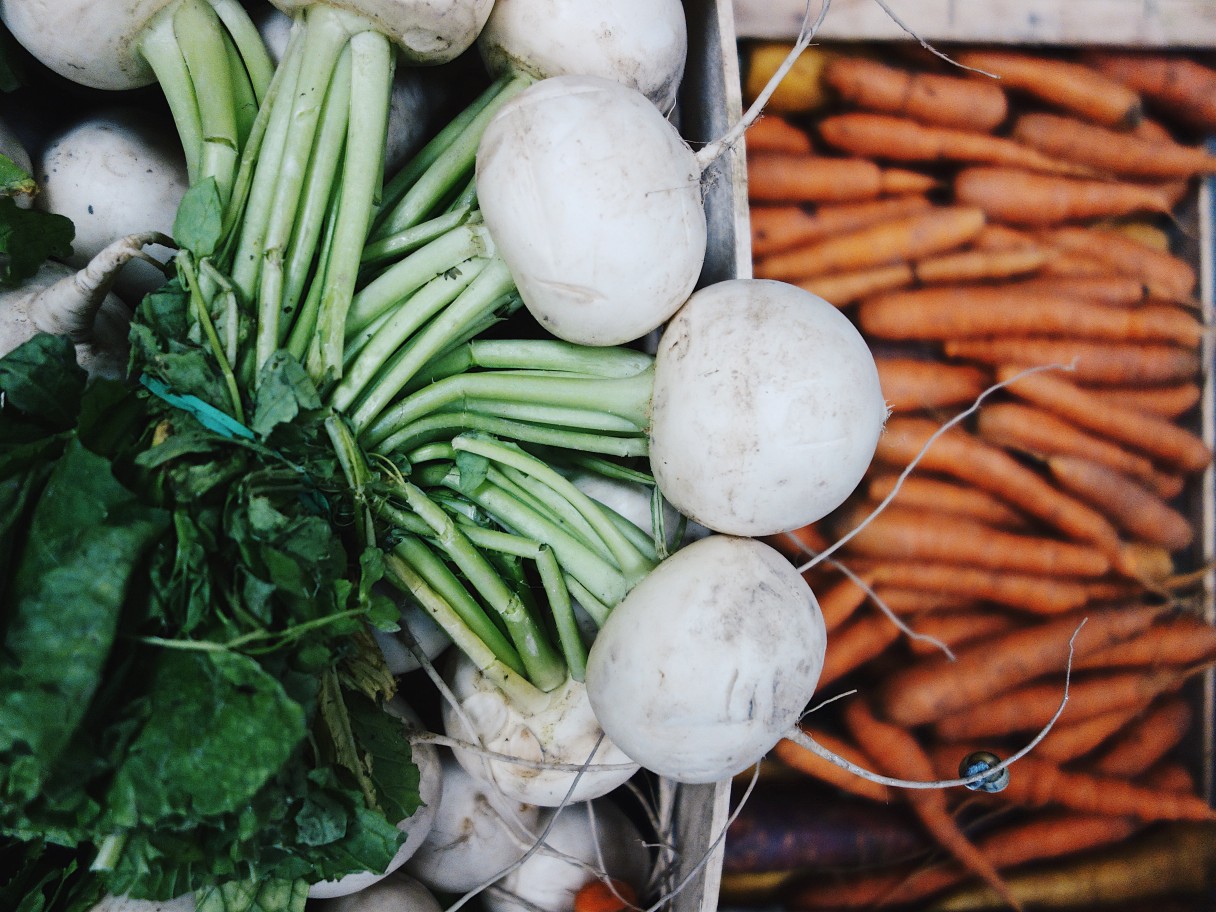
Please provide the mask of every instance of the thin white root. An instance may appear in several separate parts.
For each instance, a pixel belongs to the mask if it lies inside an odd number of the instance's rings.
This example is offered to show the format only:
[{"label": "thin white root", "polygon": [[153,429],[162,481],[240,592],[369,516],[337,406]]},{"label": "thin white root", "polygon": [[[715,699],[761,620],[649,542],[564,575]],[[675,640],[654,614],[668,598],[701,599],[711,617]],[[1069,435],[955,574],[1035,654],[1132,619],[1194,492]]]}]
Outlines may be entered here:
[{"label": "thin white root", "polygon": [[922,641],[938,649],[953,662],[956,656],[948,645],[939,639],[930,635],[917,632],[912,628],[885,603],[873,588],[842,562],[832,559],[831,563],[866,593],[868,597],[891,622],[895,626],[906,636],[910,639]]},{"label": "thin white root", "polygon": [[1061,701],[1054,715],[1029,743],[1008,758],[968,777],[933,781],[906,780],[885,776],[865,769],[837,755],[816,742],[796,725],[784,736],[820,757],[860,777],[876,783],[898,788],[917,789],[932,789],[962,786],[972,786],[989,780],[996,774],[1007,768],[1034,749],[1050,731],[1065,709],[1068,700],[1075,639],[1086,622],[1084,618],[1070,637],[1068,657]]},{"label": "thin white root", "polygon": [[992,78],[999,79],[999,75],[977,68],[961,64],[933,46],[929,43],[897,16],[885,0],[874,0],[877,4],[895,24],[927,50],[944,61],[959,68]]},{"label": "thin white root", "polygon": [[81,344],[92,340],[96,318],[121,268],[133,259],[144,258],[143,247],[154,245],[174,246],[172,239],[159,232],[145,232],[122,237],[102,249],[82,269],[44,289],[30,303],[30,317],[39,330],[58,335],[67,335],[74,343]]}]

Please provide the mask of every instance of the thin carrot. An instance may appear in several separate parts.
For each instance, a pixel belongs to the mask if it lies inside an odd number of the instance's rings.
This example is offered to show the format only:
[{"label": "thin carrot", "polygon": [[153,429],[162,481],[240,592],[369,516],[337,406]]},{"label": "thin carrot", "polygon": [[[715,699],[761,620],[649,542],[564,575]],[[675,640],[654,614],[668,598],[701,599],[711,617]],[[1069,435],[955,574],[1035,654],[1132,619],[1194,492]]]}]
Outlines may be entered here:
[{"label": "thin carrot", "polygon": [[1201,398],[1202,390],[1198,383],[1180,383],[1154,386],[1116,387],[1106,386],[1089,388],[1089,392],[1105,402],[1112,402],[1165,418],[1178,419],[1196,406]]},{"label": "thin carrot", "polygon": [[1186,793],[1196,793],[1195,777],[1181,762],[1165,760],[1159,763],[1137,779],[1140,783],[1150,787],[1170,791],[1176,791]]},{"label": "thin carrot", "polygon": [[1032,277],[1009,285],[1014,290],[1035,292],[1050,295],[1064,295],[1096,300],[1109,305],[1129,306],[1141,304],[1148,300],[1149,294],[1144,284],[1131,276],[1114,274],[1108,270],[1097,274],[1083,275],[1048,275]]},{"label": "thin carrot", "polygon": [[957,593],[936,592],[886,585],[874,588],[877,598],[896,615],[901,616],[922,614],[942,610],[974,609],[976,599],[968,595]]},{"label": "thin carrot", "polygon": [[1044,458],[1056,455],[1085,457],[1123,474],[1139,479],[1160,492],[1156,481],[1158,473],[1151,460],[1107,439],[1079,428],[1048,410],[1019,402],[998,402],[981,409],[975,429],[982,440],[994,445]]},{"label": "thin carrot", "polygon": [[932,204],[926,197],[918,195],[908,195],[855,202],[818,205],[811,211],[796,205],[752,205],[750,212],[753,257],[761,257],[841,233],[853,231],[881,222],[901,217],[930,208]]},{"label": "thin carrot", "polygon": [[975,366],[941,364],[937,361],[918,358],[879,355],[875,360],[884,397],[889,406],[897,412],[964,404],[974,401],[988,385],[987,374]]},{"label": "thin carrot", "polygon": [[[1068,614],[1009,632],[958,651],[953,660],[943,655],[905,666],[890,673],[878,688],[878,698],[884,717],[901,725],[916,725],[943,718],[962,709],[990,703],[1000,694],[1012,687],[1051,672],[1062,674],[1066,665],[1069,643],[1080,623],[1075,614]],[[1074,641],[1075,654],[1084,654],[1127,639],[1147,628],[1164,609],[1154,606],[1126,606],[1098,607],[1087,613],[1084,628]]]},{"label": "thin carrot", "polygon": [[848,552],[872,557],[895,557],[906,560],[953,561],[962,564],[1022,573],[1076,577],[1098,577],[1111,570],[1110,560],[1099,550],[1091,546],[1035,535],[1007,532],[963,516],[954,516],[946,521],[940,512],[893,504],[872,517],[868,508],[843,512],[837,517],[835,529],[842,536],[868,519],[860,530],[847,543]]},{"label": "thin carrot", "polygon": [[573,912],[625,912],[637,908],[637,894],[635,889],[624,881],[614,878],[601,879],[597,878],[590,881],[576,891],[573,901]]},{"label": "thin carrot", "polygon": [[[1020,625],[1020,621],[1012,613],[983,609],[969,608],[964,610],[934,611],[918,615],[911,624],[917,633],[935,638],[953,650],[985,638],[1005,633]],[[939,650],[934,644],[921,640],[911,640],[909,646],[913,653],[919,655],[930,655]]]},{"label": "thin carrot", "polygon": [[925,123],[989,133],[1005,120],[1008,106],[1003,90],[991,81],[939,75],[896,67],[859,57],[839,57],[825,67],[824,78],[843,100],[864,109],[905,116]]},{"label": "thin carrot", "polygon": [[1186,548],[1193,540],[1195,531],[1189,519],[1154,493],[1132,479],[1084,457],[1057,455],[1048,458],[1047,465],[1052,475],[1063,488],[1103,512],[1122,530],[1138,540],[1174,551]]},{"label": "thin carrot", "polygon": [[1201,363],[1197,352],[1192,349],[1159,343],[1136,343],[1038,336],[1005,336],[977,339],[949,339],[942,346],[946,356],[990,364],[1070,365],[1077,383],[1148,384],[1190,381],[1199,375]]},{"label": "thin carrot", "polygon": [[1118,777],[1066,770],[1054,763],[1031,754],[1019,761],[1008,786],[999,796],[1000,802],[1033,807],[1055,805],[1086,812],[1135,817],[1144,821],[1177,820],[1216,820],[1216,811],[1199,796],[1138,786]]},{"label": "thin carrot", "polygon": [[1125,182],[1114,182],[1033,172],[1021,169],[991,166],[973,166],[962,169],[953,179],[956,204],[981,207],[991,219],[1016,225],[1044,227],[1147,212],[1169,214],[1173,203],[1165,192],[1155,187]]},{"label": "thin carrot", "polygon": [[1086,54],[1086,62],[1110,78],[1140,94],[1176,119],[1203,130],[1216,130],[1216,70],[1181,54],[1104,50]]},{"label": "thin carrot", "polygon": [[[821,757],[793,741],[782,739],[773,749],[774,756],[788,766],[849,793],[885,804],[892,803],[894,791],[890,787],[861,777]],[[802,722],[802,729],[824,748],[862,768],[872,768],[873,760],[853,742]]]},{"label": "thin carrot", "polygon": [[808,133],[777,114],[766,114],[753,122],[745,134],[746,149],[750,152],[775,152],[812,154],[813,147]]},{"label": "thin carrot", "polygon": [[830,633],[851,617],[856,610],[869,598],[866,590],[851,578],[846,577],[838,581],[829,588],[817,593],[817,600],[824,619],[826,631]]},{"label": "thin carrot", "polygon": [[884,169],[865,159],[837,158],[800,154],[764,152],[748,156],[748,189],[750,197],[755,201],[784,203],[799,202],[853,202],[874,199],[882,195],[922,193],[936,186],[936,179],[902,169]]},{"label": "thin carrot", "polygon": [[1076,252],[1057,250],[1054,256],[1045,263],[1041,270],[1041,276],[1048,279],[1063,278],[1093,278],[1109,274],[1111,268],[1102,260]]},{"label": "thin carrot", "polygon": [[960,285],[947,287],[939,286],[890,292],[869,298],[861,304],[857,317],[863,331],[876,338],[899,340],[967,339],[978,337],[1041,335],[1068,338],[1167,343],[1189,347],[1198,345],[1204,333],[1202,325],[1187,311],[1170,305],[1146,305],[1137,308],[1113,307],[1090,300],[1002,286]]},{"label": "thin carrot", "polygon": [[979,163],[1061,174],[1083,174],[1088,177],[1092,172],[1047,156],[1030,147],[993,134],[949,127],[928,125],[904,117],[852,111],[821,118],[817,125],[820,138],[838,150],[853,155],[887,161],[932,163],[949,162]]},{"label": "thin carrot", "polygon": [[1089,588],[1080,582],[1055,577],[1020,574],[958,564],[920,561],[885,560],[877,562],[850,560],[850,564],[855,570],[867,572],[879,592],[888,587],[926,591],[949,597],[967,597],[1037,614],[1049,615],[1067,612],[1085,604],[1092,598]]},{"label": "thin carrot", "polygon": [[[967,517],[1000,528],[1014,528],[1024,525],[1024,518],[1008,505],[987,492],[942,478],[913,474],[903,479],[892,504],[924,509]],[[871,500],[880,501],[888,496],[899,480],[895,473],[872,474],[866,480],[866,491]]]},{"label": "thin carrot", "polygon": [[763,540],[796,563],[800,563],[828,547],[830,543],[819,528],[813,524],[768,537]]},{"label": "thin carrot", "polygon": [[[989,445],[970,433],[955,427],[938,436],[927,449],[919,465],[925,470],[947,474],[986,490],[1071,537],[1097,545],[1108,554],[1113,554],[1118,548],[1118,535],[1112,524],[1096,511],[1059,491],[1035,472],[1001,449]],[[876,457],[882,463],[906,466],[928,443],[939,428],[932,420],[910,417],[890,418],[876,449]]]},{"label": "thin carrot", "polygon": [[913,264],[915,279],[922,284],[970,283],[1012,278],[1035,272],[1051,258],[1052,254],[1044,248],[1025,247],[998,251],[971,249],[921,258]]},{"label": "thin carrot", "polygon": [[1016,368],[1002,367],[997,370],[998,379],[1009,382],[1007,389],[1017,396],[1049,409],[1064,418],[1119,443],[1139,451],[1169,466],[1188,472],[1202,471],[1212,463],[1213,453],[1199,436],[1173,422],[1137,410],[1098,400],[1085,390],[1062,376],[1039,372],[1013,379],[1019,373]]},{"label": "thin carrot", "polygon": [[909,286],[916,280],[912,266],[906,263],[897,263],[891,265],[872,267],[855,271],[834,273],[797,280],[794,284],[823,298],[839,307],[843,307],[867,296]]},{"label": "thin carrot", "polygon": [[978,249],[989,250],[1007,250],[1039,246],[1039,242],[1032,233],[1006,225],[989,222],[973,241],[973,245]]},{"label": "thin carrot", "polygon": [[958,247],[974,236],[984,225],[984,215],[979,209],[939,206],[924,211],[828,238],[812,244],[764,257],[754,264],[755,277],[790,281],[837,272],[894,264]]},{"label": "thin carrot", "polygon": [[1112,130],[1080,119],[1041,112],[1028,112],[1017,117],[1011,134],[1012,138],[1056,160],[1068,161],[1116,176],[1137,179],[1157,179],[1184,178],[1216,171],[1216,157],[1202,148],[1142,137],[1132,132]]},{"label": "thin carrot", "polygon": [[[1062,695],[1062,681],[1051,680],[1026,683],[992,695],[934,720],[934,731],[943,741],[956,742],[972,739],[1003,736],[1011,733],[1036,731],[1046,725],[1058,708]],[[1184,676],[1176,669],[1137,669],[1128,671],[1104,671],[1073,681],[1069,690],[1069,701],[1059,724],[1069,724],[1117,710],[1142,710],[1163,694],[1177,690]]]},{"label": "thin carrot", "polygon": [[1142,717],[1117,735],[1091,763],[1090,768],[1100,774],[1130,778],[1143,774],[1178,745],[1189,731],[1194,718],[1194,711],[1189,701],[1180,695],[1168,695],[1152,704]]},{"label": "thin carrot", "polygon": [[1097,748],[1119,731],[1140,711],[1141,707],[1134,706],[1115,709],[1081,719],[1061,718],[1035,750],[1041,758],[1064,764],[1083,756]]},{"label": "thin carrot", "polygon": [[1133,127],[1143,115],[1143,107],[1139,95],[1118,82],[1082,64],[1019,51],[989,50],[973,50],[961,53],[957,59],[965,66],[993,73],[1007,90],[1018,90],[1097,123],[1119,128]]},{"label": "thin carrot", "polygon": [[864,664],[880,655],[901,636],[901,630],[885,615],[876,612],[860,617],[852,617],[835,631],[818,680],[818,687],[822,689],[859,668]]},{"label": "thin carrot", "polygon": [[1182,614],[1165,620],[1151,627],[1135,639],[1111,648],[1096,651],[1079,659],[1074,665],[1078,670],[1123,667],[1196,666],[1216,661],[1216,627],[1194,616]]},{"label": "thin carrot", "polygon": [[[900,726],[877,718],[863,700],[853,699],[845,706],[844,719],[847,728],[856,742],[878,764],[878,772],[891,776],[924,780],[936,779],[933,763],[912,734]],[[908,791],[907,797],[910,807],[936,841],[957,860],[1004,896],[1007,892],[996,868],[969,840],[950,814],[945,791],[938,789]],[[1020,910],[1020,906],[1011,896],[1005,896],[1011,906]]]},{"label": "thin carrot", "polygon": [[1143,283],[1148,295],[1170,301],[1185,303],[1192,299],[1197,280],[1196,270],[1182,258],[1154,248],[1117,229],[1096,227],[1063,226],[1041,233],[1040,240],[1061,250],[1082,254],[1107,265],[1110,271],[1135,277]]}]

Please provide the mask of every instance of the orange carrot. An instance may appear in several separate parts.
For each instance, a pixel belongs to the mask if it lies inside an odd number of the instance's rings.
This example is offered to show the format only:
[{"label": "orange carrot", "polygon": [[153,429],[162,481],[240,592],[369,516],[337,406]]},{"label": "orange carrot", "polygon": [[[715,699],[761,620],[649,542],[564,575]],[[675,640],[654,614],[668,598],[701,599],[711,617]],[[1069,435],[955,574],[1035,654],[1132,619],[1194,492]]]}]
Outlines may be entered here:
[{"label": "orange carrot", "polygon": [[819,134],[828,144],[845,153],[879,160],[928,163],[951,162],[979,163],[1053,173],[1079,174],[1082,169],[1044,155],[1029,147],[993,134],[925,124],[903,117],[863,112],[848,112],[824,117],[817,124]]},{"label": "orange carrot", "polygon": [[860,270],[823,275],[798,280],[793,283],[841,308],[867,296],[911,285],[915,279],[912,267],[904,262],[890,265],[873,267]]},{"label": "orange carrot", "polygon": [[1145,773],[1179,744],[1189,731],[1194,717],[1194,711],[1189,701],[1180,695],[1169,695],[1152,704],[1142,717],[1117,735],[1089,765],[1096,773],[1131,778]]},{"label": "orange carrot", "polygon": [[[832,763],[793,741],[782,739],[773,749],[773,753],[780,761],[788,766],[849,793],[885,804],[892,803],[894,791],[888,786],[865,779]],[[802,723],[801,727],[814,740],[828,750],[862,768],[873,769],[872,759],[852,742],[823,730]]]},{"label": "orange carrot", "polygon": [[857,317],[863,331],[876,338],[900,340],[967,339],[977,337],[1043,335],[1069,338],[1168,343],[1197,347],[1204,331],[1202,325],[1184,310],[1168,305],[1147,305],[1137,308],[1113,307],[1090,300],[999,286],[961,285],[896,291],[875,296],[861,303]]},{"label": "orange carrot", "polygon": [[[941,719],[964,708],[993,703],[1003,691],[1047,673],[1061,674],[1060,691],[1068,654],[1069,642],[1080,623],[1077,616],[1070,613],[1000,635],[958,651],[954,660],[942,655],[899,668],[887,676],[877,690],[884,717],[901,725],[915,725]],[[1084,654],[1130,638],[1146,628],[1165,610],[1155,606],[1126,606],[1097,607],[1086,613],[1086,624],[1074,641],[1075,654]]]},{"label": "orange carrot", "polygon": [[1159,763],[1137,779],[1139,783],[1154,788],[1170,791],[1175,791],[1194,794],[1197,790],[1194,775],[1180,762],[1166,760]]},{"label": "orange carrot", "polygon": [[905,116],[926,123],[988,133],[1003,122],[1007,113],[1007,102],[1003,91],[995,82],[911,71],[858,57],[839,57],[825,67],[824,78],[843,100],[864,109]]},{"label": "orange carrot", "polygon": [[1133,816],[1144,821],[1175,820],[1216,820],[1216,810],[1198,796],[1137,786],[1122,778],[1087,772],[1072,772],[1032,754],[1021,759],[1014,767],[1009,786],[998,797],[1002,802],[1033,807],[1056,805],[1081,811],[1119,816]]},{"label": "orange carrot", "polygon": [[1003,366],[997,370],[998,379],[1010,382],[1007,389],[1017,396],[1049,409],[1062,417],[1119,443],[1138,450],[1152,458],[1185,472],[1199,472],[1212,463],[1212,452],[1199,436],[1168,420],[1149,415],[1133,408],[1123,407],[1099,400],[1061,375],[1051,375],[1046,372],[1026,374],[1015,380],[1017,369]]},{"label": "orange carrot", "polygon": [[976,208],[934,207],[922,212],[874,225],[760,259],[754,266],[755,277],[790,281],[831,273],[894,264],[958,247],[974,236],[984,224],[984,214]]},{"label": "orange carrot", "polygon": [[1216,131],[1216,70],[1180,54],[1104,50],[1087,54],[1086,61],[1100,72],[1141,95],[1178,120],[1203,130]]},{"label": "orange carrot", "polygon": [[769,152],[798,153],[811,154],[813,149],[809,134],[779,115],[773,114],[766,114],[752,123],[745,135],[746,147],[749,153],[764,151]]},{"label": "orange carrot", "polygon": [[[959,515],[948,519],[937,512],[892,504],[873,517],[847,543],[848,552],[872,557],[891,557],[905,560],[954,561],[963,564],[1021,573],[1074,577],[1101,576],[1111,569],[1111,562],[1102,552],[1090,546],[1040,536],[1007,532]],[[842,536],[871,516],[868,508],[840,513],[836,521],[836,533]]]},{"label": "orange carrot", "polygon": [[1004,88],[1026,93],[1093,122],[1119,128],[1135,127],[1143,115],[1143,107],[1139,95],[1118,82],[1082,64],[1019,51],[989,50],[964,51],[957,59],[962,65],[995,74]]},{"label": "orange carrot", "polygon": [[[1020,621],[1010,613],[984,609],[969,608],[962,610],[930,612],[918,615],[911,624],[917,633],[936,638],[953,650],[981,639],[1008,632],[1019,625]],[[916,655],[931,655],[939,650],[937,646],[922,640],[911,640],[908,646]]]},{"label": "orange carrot", "polygon": [[637,893],[630,884],[615,878],[600,879],[596,877],[575,892],[573,903],[573,912],[629,912],[637,907]]},{"label": "orange carrot", "polygon": [[916,280],[922,284],[970,283],[1010,278],[1032,273],[1044,265],[1052,255],[1048,250],[1034,247],[1024,247],[998,251],[971,249],[921,258],[912,265]]},{"label": "orange carrot", "polygon": [[1216,627],[1194,616],[1182,614],[1163,621],[1151,627],[1135,639],[1111,648],[1096,651],[1081,658],[1074,664],[1077,670],[1121,667],[1198,666],[1216,661]]},{"label": "orange carrot", "polygon": [[1172,202],[1165,192],[1155,187],[1131,183],[1079,178],[992,166],[974,166],[962,169],[954,178],[955,202],[961,205],[980,207],[992,220],[1027,226],[1048,226],[1149,212],[1168,214],[1172,209]]},{"label": "orange carrot", "polygon": [[923,591],[945,597],[962,597],[991,602],[1011,608],[1044,615],[1059,614],[1082,606],[1092,599],[1090,589],[1081,583],[1048,576],[1035,576],[961,565],[956,563],[938,563],[888,560],[871,562],[849,560],[855,570],[867,572],[879,594],[889,587]]},{"label": "orange carrot", "polygon": [[1146,384],[1188,381],[1200,375],[1200,358],[1194,350],[1165,344],[1104,341],[1038,336],[1005,336],[983,339],[951,339],[942,343],[946,356],[990,364],[1071,365],[1074,379],[1077,383]]},{"label": "orange carrot", "polygon": [[1101,273],[1086,275],[1060,275],[1038,276],[1022,280],[1007,286],[1014,290],[1040,293],[1053,296],[1062,295],[1096,300],[1109,305],[1130,306],[1144,303],[1148,298],[1148,291],[1144,284],[1131,276],[1114,274],[1105,270]]},{"label": "orange carrot", "polygon": [[[1036,731],[1048,723],[1058,709],[1063,693],[1062,679],[1026,683],[956,710],[934,721],[934,732],[945,741],[954,742],[987,737],[1000,737],[1011,733]],[[1069,724],[1117,710],[1142,710],[1161,695],[1178,689],[1184,676],[1175,669],[1136,670],[1130,671],[1105,671],[1074,680],[1070,686],[1068,704],[1058,724]]]},{"label": "orange carrot", "polygon": [[765,541],[794,562],[801,563],[828,547],[830,543],[814,524],[764,538]]},{"label": "orange carrot", "polygon": [[923,196],[907,195],[856,202],[818,205],[812,212],[795,205],[753,205],[750,212],[753,256],[760,257],[842,233],[856,230],[881,222],[909,215],[930,208],[931,202]]},{"label": "orange carrot", "polygon": [[[845,724],[857,744],[874,760],[881,774],[909,779],[932,780],[936,778],[933,762],[910,732],[900,726],[877,718],[863,700],[853,699],[847,703],[844,713]],[[954,858],[998,891],[1016,909],[1021,907],[1007,892],[996,868],[969,840],[949,812],[946,791],[938,789],[909,790],[906,797],[912,810],[930,833]]]},{"label": "orange carrot", "polygon": [[877,597],[896,615],[910,615],[946,609],[970,608],[974,606],[975,599],[956,593],[945,593],[895,587],[889,586],[874,588]]},{"label": "orange carrot", "polygon": [[1203,148],[1141,137],[1134,133],[1114,130],[1071,117],[1064,117],[1050,113],[1030,112],[1018,116],[1011,135],[1014,139],[1056,160],[1072,162],[1117,176],[1136,179],[1155,179],[1184,178],[1216,171],[1216,158]]},{"label": "orange carrot", "polygon": [[988,223],[972,242],[977,249],[990,250],[1007,250],[1039,246],[1039,242],[1033,234],[1024,230],[997,223]]},{"label": "orange carrot", "polygon": [[880,655],[902,635],[901,630],[884,614],[877,612],[849,619],[834,632],[818,681],[818,687],[822,689],[859,668],[864,664]]},{"label": "orange carrot", "polygon": [[1098,747],[1118,732],[1140,711],[1141,707],[1134,706],[1115,709],[1081,719],[1068,719],[1066,715],[1056,724],[1036,749],[1038,757],[1063,764],[1083,756]]},{"label": "orange carrot", "polygon": [[[1060,492],[1038,474],[1001,449],[986,444],[972,434],[955,427],[938,436],[929,447],[919,465],[925,470],[947,474],[986,490],[1071,537],[1097,545],[1108,554],[1113,554],[1118,548],[1118,533],[1107,519],[1093,509]],[[885,464],[907,465],[924,447],[939,427],[932,421],[913,417],[890,418],[876,450],[876,457]]]},{"label": "orange carrot", "polygon": [[879,356],[876,360],[882,392],[887,403],[896,412],[972,403],[988,385],[986,373],[973,366],[949,365],[934,361],[909,357]]},{"label": "orange carrot", "polygon": [[855,202],[904,193],[923,193],[935,186],[936,181],[931,177],[900,169],[883,169],[873,162],[861,159],[834,158],[801,154],[765,152],[748,156],[748,189],[751,199],[762,202]]},{"label": "orange carrot", "polygon": [[1091,387],[1088,392],[1106,402],[1112,402],[1162,417],[1176,419],[1187,413],[1199,403],[1202,391],[1198,383],[1179,383],[1170,385],[1123,387]]},{"label": "orange carrot", "polygon": [[1151,491],[1132,479],[1084,457],[1056,455],[1049,458],[1046,463],[1052,475],[1064,489],[1087,502],[1108,516],[1116,526],[1136,539],[1174,552],[1186,548],[1194,538],[1194,530],[1189,519]]},{"label": "orange carrot", "polygon": [[856,610],[867,600],[868,594],[865,589],[852,579],[847,577],[840,580],[830,587],[817,594],[817,600],[824,619],[826,630],[830,633],[851,617]]},{"label": "orange carrot", "polygon": [[[1005,503],[982,490],[943,479],[913,474],[903,479],[892,504],[963,516],[997,527],[1009,528],[1024,525],[1024,518]],[[894,488],[899,476],[893,473],[870,475],[867,480],[867,493],[872,501],[882,501]]]},{"label": "orange carrot", "polygon": [[1018,402],[998,402],[981,409],[977,422],[977,432],[982,439],[991,444],[1045,458],[1056,455],[1082,456],[1146,483],[1159,493],[1158,473],[1150,460],[1111,441],[1081,429],[1050,411]]},{"label": "orange carrot", "polygon": [[1197,280],[1195,269],[1180,257],[1153,248],[1117,229],[1093,227],[1064,226],[1040,234],[1043,242],[1062,250],[1081,254],[1103,263],[1113,272],[1132,276],[1141,281],[1150,296],[1183,303],[1191,301]]}]

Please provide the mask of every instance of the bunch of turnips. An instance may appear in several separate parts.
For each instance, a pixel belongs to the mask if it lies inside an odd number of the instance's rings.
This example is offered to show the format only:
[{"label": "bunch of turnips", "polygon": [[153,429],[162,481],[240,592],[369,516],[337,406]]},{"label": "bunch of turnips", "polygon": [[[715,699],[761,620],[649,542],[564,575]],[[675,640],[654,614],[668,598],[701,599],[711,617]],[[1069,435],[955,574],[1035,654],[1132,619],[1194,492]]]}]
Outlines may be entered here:
[{"label": "bunch of turnips", "polygon": [[[120,3],[6,0],[0,18],[37,66],[95,89],[123,92],[156,83],[172,121],[177,163],[146,172],[167,213],[123,230],[53,295],[32,293],[71,251],[70,210],[59,171],[23,173],[54,190],[3,210],[14,234],[40,238],[42,266],[10,242],[0,341],[0,836],[20,876],[0,887],[0,906],[74,912],[117,900],[191,903],[201,912],[280,912],[367,894],[400,866],[421,881],[451,827],[456,777],[487,793],[509,841],[474,867],[486,889],[566,813],[581,814],[643,769],[677,783],[717,782],[755,763],[793,726],[813,695],[827,642],[817,602],[796,568],[759,539],[818,520],[850,495],[870,461],[887,415],[873,359],[855,329],[831,304],[789,285],[744,279],[701,283],[708,234],[702,175],[725,145],[694,153],[675,126],[688,37],[681,3],[556,3],[551,0],[333,0],[242,4],[232,0],[144,0]],[[389,124],[412,118],[400,96],[404,75],[418,100],[410,154],[388,153]],[[440,87],[438,103],[416,90],[485,61],[477,91]],[[151,269],[136,292],[116,284],[132,262]],[[442,706],[443,734],[430,732],[415,706]],[[267,21],[284,30],[271,52]]]}]

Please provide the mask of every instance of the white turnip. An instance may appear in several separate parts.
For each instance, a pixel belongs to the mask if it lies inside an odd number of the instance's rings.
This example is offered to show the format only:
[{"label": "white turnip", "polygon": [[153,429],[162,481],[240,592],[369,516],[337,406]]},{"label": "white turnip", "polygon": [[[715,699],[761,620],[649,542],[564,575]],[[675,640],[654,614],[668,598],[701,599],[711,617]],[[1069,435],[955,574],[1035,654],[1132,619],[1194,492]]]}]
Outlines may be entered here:
[{"label": "white turnip", "polygon": [[859,483],[874,454],[887,414],[872,353],[853,324],[830,303],[795,286],[766,280],[728,280],[698,290],[665,327],[656,355],[650,434],[650,466],[662,493],[684,514],[715,531],[736,535],[761,536],[790,530],[816,521],[841,504]]},{"label": "white turnip", "polygon": [[755,539],[720,535],[698,540],[666,559],[613,609],[591,649],[586,674],[587,697],[606,734],[627,755],[651,771],[682,783],[717,782],[747,768],[771,749],[795,723],[813,695],[825,654],[826,632],[817,601],[798,571],[778,552]]},{"label": "white turnip", "polygon": [[[472,743],[506,757],[488,756],[470,747],[453,749],[458,760],[474,777],[491,783],[510,798],[543,806],[556,806],[565,801],[585,801],[608,793],[630,778],[638,766],[605,736],[589,703],[585,686],[569,677],[562,684],[529,703],[509,697],[466,656],[455,654],[446,679],[459,705],[444,705],[444,728],[449,737]],[[466,720],[474,727],[470,732]]]},{"label": "white turnip", "polygon": [[424,885],[412,878],[398,872],[361,891],[344,897],[318,902],[309,906],[310,912],[442,912],[443,907]]},{"label": "white turnip", "polygon": [[[48,140],[38,157],[35,174],[41,184],[36,206],[70,218],[75,226],[72,256],[64,261],[79,268],[117,238],[139,232],[155,231],[171,236],[178,207],[188,187],[186,165],[178,142],[168,126],[146,112],[131,108],[112,108],[92,113]],[[137,260],[130,263],[116,278],[112,290],[132,306],[166,280],[165,272],[151,263]],[[164,246],[149,246],[145,252],[164,264],[174,251]]]},{"label": "white turnip", "polygon": [[386,632],[372,627],[372,634],[383,655],[390,673],[396,676],[416,670],[422,666],[414,651],[418,651],[429,660],[435,660],[451,643],[451,639],[426,611],[408,597],[401,596],[400,631]]},{"label": "white turnip", "polygon": [[507,797],[491,783],[471,776],[449,752],[440,756],[443,775],[443,796],[429,833],[402,870],[434,890],[445,892],[463,892],[474,889],[495,873],[505,870],[521,859],[533,842],[533,833],[538,832],[539,806]]},{"label": "white turnip", "polygon": [[589,345],[614,345],[638,339],[667,320],[692,292],[704,261],[707,229],[701,194],[701,164],[673,126],[644,95],[609,79],[587,76],[556,76],[536,83],[504,105],[488,125],[478,148],[476,168],[479,203],[486,223],[529,311],[547,331],[564,340]]}]

